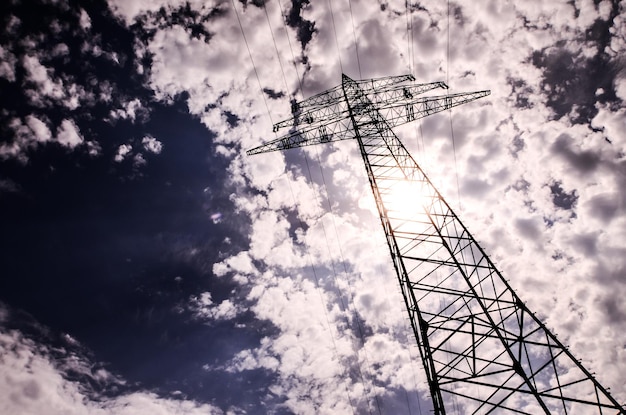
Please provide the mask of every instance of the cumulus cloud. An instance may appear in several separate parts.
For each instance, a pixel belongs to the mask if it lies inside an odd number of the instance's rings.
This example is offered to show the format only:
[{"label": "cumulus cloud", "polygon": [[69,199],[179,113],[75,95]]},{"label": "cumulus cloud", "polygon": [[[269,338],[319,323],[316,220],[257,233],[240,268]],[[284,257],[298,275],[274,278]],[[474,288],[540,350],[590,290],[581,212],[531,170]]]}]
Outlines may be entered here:
[{"label": "cumulus cloud", "polygon": [[[128,24],[132,24],[133,20],[142,13],[158,11],[162,7],[168,8],[183,5],[186,1],[178,0],[168,0],[164,1],[160,0],[148,0],[129,2],[121,0],[112,0],[108,2],[110,6],[116,13],[124,18]],[[191,1],[196,8],[201,3],[197,1]]]},{"label": "cumulus cloud", "polygon": [[92,370],[90,363],[77,356],[67,356],[65,367],[53,357],[50,348],[26,337],[14,330],[3,330],[0,336],[0,352],[3,357],[1,365],[2,371],[0,378],[0,409],[6,414],[35,414],[44,413],[52,415],[70,414],[95,414],[99,415],[116,414],[154,414],[171,415],[194,414],[224,414],[222,410],[207,404],[201,404],[191,401],[163,398],[149,391],[141,391],[122,394],[116,397],[102,397],[90,389],[89,384],[82,384],[77,381],[68,380],[68,375],[64,370],[80,373],[89,378],[93,384],[114,383],[121,381],[103,369]]},{"label": "cumulus cloud", "polygon": [[19,119],[15,118],[10,122],[9,126],[12,131],[14,136],[12,142],[7,142],[0,144],[0,157],[5,158],[17,158],[24,163],[28,158],[27,154],[29,150],[34,149],[52,140],[52,135],[47,123],[43,121],[35,115],[26,115],[24,122]]},{"label": "cumulus cloud", "polygon": [[142,144],[145,150],[151,153],[158,154],[160,154],[162,150],[163,146],[163,144],[155,138],[149,135],[145,136],[142,140]]},{"label": "cumulus cloud", "polygon": [[26,124],[31,130],[34,135],[35,140],[39,142],[48,142],[51,138],[51,134],[50,130],[46,124],[38,118],[32,115],[28,115],[26,119]]},{"label": "cumulus cloud", "polygon": [[4,48],[0,45],[0,76],[11,82],[15,81],[15,66],[17,62],[17,59],[14,54]]},{"label": "cumulus cloud", "polygon": [[79,23],[82,29],[87,30],[91,28],[91,19],[88,13],[83,9],[81,9],[80,12],[80,16]]},{"label": "cumulus cloud", "polygon": [[83,137],[80,134],[78,128],[75,123],[71,120],[65,119],[61,123],[57,130],[56,139],[62,146],[72,149],[82,144],[84,141]]},{"label": "cumulus cloud", "polygon": [[141,102],[139,98],[135,98],[123,104],[123,108],[121,108],[111,111],[111,119],[115,120],[122,119],[128,119],[133,122],[137,119],[144,119],[147,117],[148,111]]},{"label": "cumulus cloud", "polygon": [[123,144],[118,147],[115,157],[114,155],[114,160],[119,163],[120,162],[124,160],[127,155],[129,155],[132,150],[132,146],[129,144]]},{"label": "cumulus cloud", "polygon": [[36,85],[36,88],[27,91],[33,104],[41,107],[46,105],[46,98],[58,101],[65,97],[64,86],[60,80],[53,79],[50,75],[51,70],[41,64],[37,56],[25,56],[23,59],[23,66],[27,74],[26,79]]},{"label": "cumulus cloud", "polygon": [[[29,115],[38,118],[51,130],[57,132],[55,141],[72,150],[84,150],[78,126],[89,131],[99,131],[98,124],[122,119],[141,123],[148,119],[149,111],[136,95],[143,90],[124,91],[133,82],[120,85],[117,79],[125,79],[136,75],[125,69],[125,61],[133,59],[132,46],[104,36],[102,31],[111,26],[93,25],[87,9],[71,7],[59,2],[48,2],[49,12],[56,17],[44,26],[38,22],[39,17],[23,15],[21,6],[15,5],[9,6],[6,25],[3,29],[3,39],[0,45],[0,77],[3,81],[16,83],[15,97],[6,103],[3,116],[4,128],[15,133],[12,138],[10,133],[0,146],[0,154],[3,159],[14,158],[25,164],[29,159],[31,152],[39,151],[47,134],[40,124],[36,130],[34,139],[27,139],[13,120],[18,118],[23,124]],[[86,141],[88,154],[94,157],[100,155],[103,144],[94,133],[94,138]],[[102,73],[98,72],[102,65],[114,65]],[[78,37],[80,41],[72,42],[67,39]],[[120,30],[114,36],[124,36]],[[37,35],[31,31],[37,26]],[[36,128],[31,122],[28,127]],[[101,112],[109,113],[107,118]]]},{"label": "cumulus cloud", "polygon": [[193,313],[195,318],[201,319],[211,323],[219,320],[229,320],[235,318],[242,310],[228,298],[220,303],[215,304],[213,300],[210,292],[204,292],[197,296],[193,296],[190,300],[189,307]]}]

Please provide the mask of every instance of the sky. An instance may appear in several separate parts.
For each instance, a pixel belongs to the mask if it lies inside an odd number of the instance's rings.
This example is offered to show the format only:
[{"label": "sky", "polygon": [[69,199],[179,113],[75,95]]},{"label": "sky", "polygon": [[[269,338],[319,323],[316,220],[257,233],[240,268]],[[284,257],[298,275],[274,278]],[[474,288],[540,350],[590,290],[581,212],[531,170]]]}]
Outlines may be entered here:
[{"label": "sky", "polygon": [[626,0],[532,1],[267,0],[244,1],[156,0],[6,0],[0,4],[0,370],[0,414],[428,414],[427,387],[363,165],[355,142],[349,141],[252,156],[244,151],[276,137],[271,124],[290,118],[291,100],[301,100],[340,84],[342,72],[356,80],[412,73],[419,82],[445,81],[453,92],[491,89],[491,96],[399,128],[397,134],[521,297],[620,402],[626,402],[626,165]]}]

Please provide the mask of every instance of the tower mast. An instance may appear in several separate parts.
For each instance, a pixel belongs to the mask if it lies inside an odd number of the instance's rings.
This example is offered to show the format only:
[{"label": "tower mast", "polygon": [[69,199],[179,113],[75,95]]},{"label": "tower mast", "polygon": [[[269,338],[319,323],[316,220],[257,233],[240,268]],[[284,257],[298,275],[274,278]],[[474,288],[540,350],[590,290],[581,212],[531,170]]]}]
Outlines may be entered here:
[{"label": "tower mast", "polygon": [[[363,159],[393,263],[426,374],[435,415],[453,414],[452,399],[463,414],[626,414],[625,410],[539,319],[523,303],[394,133],[393,127],[484,97],[489,91],[422,97],[423,93],[437,89],[448,89],[445,83],[406,84],[415,79],[410,75],[355,81],[343,74],[342,84],[292,106],[294,118],[275,124],[274,131],[287,126],[293,128],[288,134],[248,151],[248,155],[340,140],[356,139]],[[399,202],[398,193],[411,193],[415,198],[410,202]]]}]

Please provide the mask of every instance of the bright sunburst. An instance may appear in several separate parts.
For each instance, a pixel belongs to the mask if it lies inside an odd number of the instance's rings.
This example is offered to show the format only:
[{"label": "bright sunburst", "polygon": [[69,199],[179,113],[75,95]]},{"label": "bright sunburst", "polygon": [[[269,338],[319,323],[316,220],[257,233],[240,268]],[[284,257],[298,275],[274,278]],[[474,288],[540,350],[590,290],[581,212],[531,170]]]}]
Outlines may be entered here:
[{"label": "bright sunburst", "polygon": [[424,206],[427,202],[427,198],[424,197],[422,189],[421,183],[415,181],[403,180],[394,184],[391,190],[384,199],[385,206],[390,213],[396,217],[408,219],[424,212]]}]

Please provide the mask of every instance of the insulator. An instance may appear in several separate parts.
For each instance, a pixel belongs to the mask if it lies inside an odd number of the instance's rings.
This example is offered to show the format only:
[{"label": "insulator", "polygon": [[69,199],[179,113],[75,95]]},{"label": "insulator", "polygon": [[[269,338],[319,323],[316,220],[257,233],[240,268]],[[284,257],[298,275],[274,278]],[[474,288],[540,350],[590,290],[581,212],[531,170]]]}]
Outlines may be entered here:
[{"label": "insulator", "polygon": [[291,110],[292,114],[293,114],[297,113],[300,109],[299,103],[297,102],[292,102],[291,106]]}]

